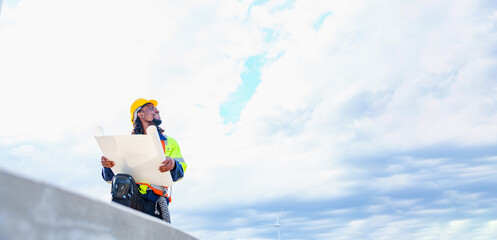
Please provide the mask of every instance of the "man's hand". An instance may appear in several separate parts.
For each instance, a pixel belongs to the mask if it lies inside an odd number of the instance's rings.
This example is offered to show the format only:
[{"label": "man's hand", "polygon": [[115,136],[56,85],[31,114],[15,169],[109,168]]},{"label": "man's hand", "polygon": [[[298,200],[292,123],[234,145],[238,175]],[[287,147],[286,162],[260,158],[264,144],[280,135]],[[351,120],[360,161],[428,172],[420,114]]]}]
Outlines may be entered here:
[{"label": "man's hand", "polygon": [[102,156],[101,161],[102,166],[106,168],[111,168],[115,166],[115,165],[114,161],[109,160],[109,159],[104,156]]},{"label": "man's hand", "polygon": [[166,172],[171,170],[175,167],[175,163],[176,161],[170,157],[167,156],[165,161],[163,161],[161,166],[159,166],[159,171],[162,172]]}]

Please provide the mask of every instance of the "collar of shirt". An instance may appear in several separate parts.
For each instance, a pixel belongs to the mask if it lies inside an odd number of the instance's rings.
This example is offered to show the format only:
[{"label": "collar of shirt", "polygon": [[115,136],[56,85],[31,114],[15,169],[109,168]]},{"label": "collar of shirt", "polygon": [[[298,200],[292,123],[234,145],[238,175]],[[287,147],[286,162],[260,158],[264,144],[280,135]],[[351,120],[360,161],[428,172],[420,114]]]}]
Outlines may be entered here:
[{"label": "collar of shirt", "polygon": [[159,133],[160,140],[162,141],[166,141],[167,140],[167,136],[165,136],[161,133]]}]

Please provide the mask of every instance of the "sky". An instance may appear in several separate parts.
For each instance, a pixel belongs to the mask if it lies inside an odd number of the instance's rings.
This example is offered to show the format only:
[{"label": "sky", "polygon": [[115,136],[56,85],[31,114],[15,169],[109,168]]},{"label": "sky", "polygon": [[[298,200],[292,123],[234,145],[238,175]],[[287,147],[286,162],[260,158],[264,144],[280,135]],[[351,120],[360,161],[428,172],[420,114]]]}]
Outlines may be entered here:
[{"label": "sky", "polygon": [[271,225],[279,218],[281,239],[410,239],[491,240],[497,236],[497,20],[497,2],[489,0],[349,1],[258,0],[254,1],[131,1],[3,0],[0,15],[0,99],[3,109],[0,127],[0,167],[26,177],[49,183],[103,201],[110,201],[110,185],[101,179],[100,151],[91,131],[94,126],[102,126],[108,135],[130,134],[129,107],[136,98],[157,99],[166,134],[177,139],[188,167],[184,179],[174,184],[170,208],[173,225],[201,239],[277,239],[277,232]]}]

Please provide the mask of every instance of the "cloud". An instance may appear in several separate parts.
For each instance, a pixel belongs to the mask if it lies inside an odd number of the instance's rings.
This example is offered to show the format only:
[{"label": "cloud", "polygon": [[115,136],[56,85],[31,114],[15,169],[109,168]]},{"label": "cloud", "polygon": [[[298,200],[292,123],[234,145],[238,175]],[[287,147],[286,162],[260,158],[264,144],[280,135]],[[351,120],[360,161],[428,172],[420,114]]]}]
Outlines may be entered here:
[{"label": "cloud", "polygon": [[[496,5],[490,1],[427,1],[412,3],[387,2],[376,4],[360,1],[286,1],[150,2],[138,4],[130,1],[82,2],[22,0],[15,6],[4,5],[0,19],[0,78],[8,84],[0,89],[0,100],[6,103],[0,133],[1,155],[8,159],[2,166],[104,199],[108,198],[108,184],[100,180],[99,151],[90,133],[93,126],[101,124],[109,135],[130,133],[128,107],[136,97],[157,98],[167,134],[177,139],[189,167],[185,178],[175,185],[171,210],[180,225],[206,239],[275,238],[274,229],[258,229],[253,224],[272,220],[285,200],[295,206],[284,211],[282,237],[302,238],[309,236],[323,239],[384,238],[429,239],[439,235],[453,240],[471,235],[485,239],[495,233],[494,182],[497,108],[495,74]],[[239,120],[225,124],[220,107],[243,83],[244,64],[252,56],[265,56],[260,72],[260,81],[241,111]],[[229,223],[229,230],[210,225],[215,215],[219,222]]]}]

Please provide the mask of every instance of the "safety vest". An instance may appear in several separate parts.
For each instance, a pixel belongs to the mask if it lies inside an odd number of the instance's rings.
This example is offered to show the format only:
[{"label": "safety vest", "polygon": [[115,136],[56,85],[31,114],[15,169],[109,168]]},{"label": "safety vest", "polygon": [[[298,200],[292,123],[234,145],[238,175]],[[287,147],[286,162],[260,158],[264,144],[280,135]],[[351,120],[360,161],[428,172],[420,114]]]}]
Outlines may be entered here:
[{"label": "safety vest", "polygon": [[[182,156],[179,146],[176,141],[172,137],[162,136],[162,134],[159,134],[161,138],[161,142],[165,155],[180,163],[184,173],[186,171],[187,165]],[[153,184],[143,183],[136,183],[139,184],[139,190],[141,194],[146,194],[147,189],[151,189],[154,193],[160,196],[163,196],[169,199],[169,202],[171,202],[171,198],[169,192],[169,188],[167,187]],[[175,167],[180,167],[179,165]],[[181,178],[177,180],[178,182]]]}]

